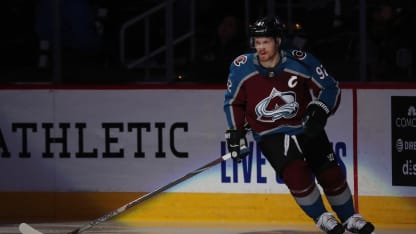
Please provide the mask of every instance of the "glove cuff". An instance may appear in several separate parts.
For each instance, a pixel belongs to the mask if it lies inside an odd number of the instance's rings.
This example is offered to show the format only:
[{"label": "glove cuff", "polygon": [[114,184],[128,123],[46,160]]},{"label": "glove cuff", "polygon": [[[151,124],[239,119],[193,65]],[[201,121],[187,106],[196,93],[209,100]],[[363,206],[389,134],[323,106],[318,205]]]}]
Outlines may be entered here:
[{"label": "glove cuff", "polygon": [[326,104],[318,100],[313,100],[315,101],[311,101],[308,105],[308,107],[311,105],[315,105],[319,106],[328,116],[330,114],[330,110]]}]

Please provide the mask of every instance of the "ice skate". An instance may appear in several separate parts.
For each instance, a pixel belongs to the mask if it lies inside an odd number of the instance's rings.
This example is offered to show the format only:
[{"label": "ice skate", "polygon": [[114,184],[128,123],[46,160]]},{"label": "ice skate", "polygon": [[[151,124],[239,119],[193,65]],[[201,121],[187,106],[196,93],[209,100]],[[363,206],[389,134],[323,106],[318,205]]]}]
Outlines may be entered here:
[{"label": "ice skate", "polygon": [[345,229],[345,227],[337,221],[337,219],[331,213],[327,212],[325,213],[323,213],[319,218],[316,223],[316,226],[326,233],[329,234],[340,234],[344,233]]},{"label": "ice skate", "polygon": [[364,220],[362,216],[358,214],[355,214],[349,218],[348,219],[344,224],[346,230],[352,233],[365,234],[372,234],[375,228],[373,224]]}]

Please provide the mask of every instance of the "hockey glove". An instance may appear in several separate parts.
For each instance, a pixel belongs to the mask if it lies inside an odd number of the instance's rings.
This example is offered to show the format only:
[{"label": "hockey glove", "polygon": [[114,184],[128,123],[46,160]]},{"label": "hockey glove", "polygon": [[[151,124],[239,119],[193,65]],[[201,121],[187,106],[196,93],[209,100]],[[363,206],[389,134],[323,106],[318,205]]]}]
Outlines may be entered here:
[{"label": "hockey glove", "polygon": [[330,112],[329,109],[323,102],[319,101],[313,101],[308,104],[302,120],[302,123],[304,130],[305,135],[314,138],[320,135],[324,129],[325,126]]},{"label": "hockey glove", "polygon": [[246,148],[247,146],[247,140],[246,135],[247,131],[245,130],[227,130],[225,136],[227,144],[228,151],[231,153],[231,156],[234,161],[241,162],[241,160],[249,154],[249,150],[241,150],[241,147],[245,146]]}]

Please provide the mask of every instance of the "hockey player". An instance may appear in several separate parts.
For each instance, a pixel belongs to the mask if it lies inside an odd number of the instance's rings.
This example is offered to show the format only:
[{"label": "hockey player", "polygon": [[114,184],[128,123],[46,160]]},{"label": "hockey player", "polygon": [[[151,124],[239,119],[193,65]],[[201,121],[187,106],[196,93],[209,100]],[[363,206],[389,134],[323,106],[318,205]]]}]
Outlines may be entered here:
[{"label": "hockey player", "polygon": [[[278,175],[284,182],[299,207],[311,218],[322,231],[331,234],[341,234],[346,230],[350,232],[363,234],[372,233],[374,229],[374,225],[364,220],[361,215],[355,212],[351,192],[338,160],[335,156],[324,128],[328,117],[336,111],[340,100],[340,89],[336,80],[328,74],[323,65],[311,54],[298,50],[283,50],[281,47],[283,35],[283,26],[277,17],[266,17],[258,20],[249,28],[250,42],[257,52],[240,55],[231,63],[225,96],[224,106],[228,127],[226,134],[227,146],[234,159],[239,161],[246,156],[240,151],[240,147],[247,144],[245,125],[249,126],[262,152]],[[324,207],[321,195],[316,183],[315,178],[322,188],[330,204],[338,219]]]}]

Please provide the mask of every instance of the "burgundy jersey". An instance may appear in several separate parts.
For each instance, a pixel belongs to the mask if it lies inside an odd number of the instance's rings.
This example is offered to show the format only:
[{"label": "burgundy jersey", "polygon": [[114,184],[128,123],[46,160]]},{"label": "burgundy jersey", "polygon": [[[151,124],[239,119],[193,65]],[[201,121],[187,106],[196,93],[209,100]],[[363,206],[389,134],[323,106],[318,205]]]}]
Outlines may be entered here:
[{"label": "burgundy jersey", "polygon": [[298,134],[303,132],[301,120],[304,112],[308,104],[313,100],[317,99],[326,104],[333,114],[339,103],[340,93],[340,89],[336,80],[328,74],[323,66],[313,55],[297,50],[290,50],[288,51],[281,51],[281,58],[277,66],[272,69],[266,69],[260,65],[255,53],[241,55],[234,60],[230,67],[230,71],[227,84],[227,89],[225,94],[224,109],[227,119],[229,129],[242,129],[246,123],[248,124],[257,140],[262,136],[267,134],[274,133]]}]

